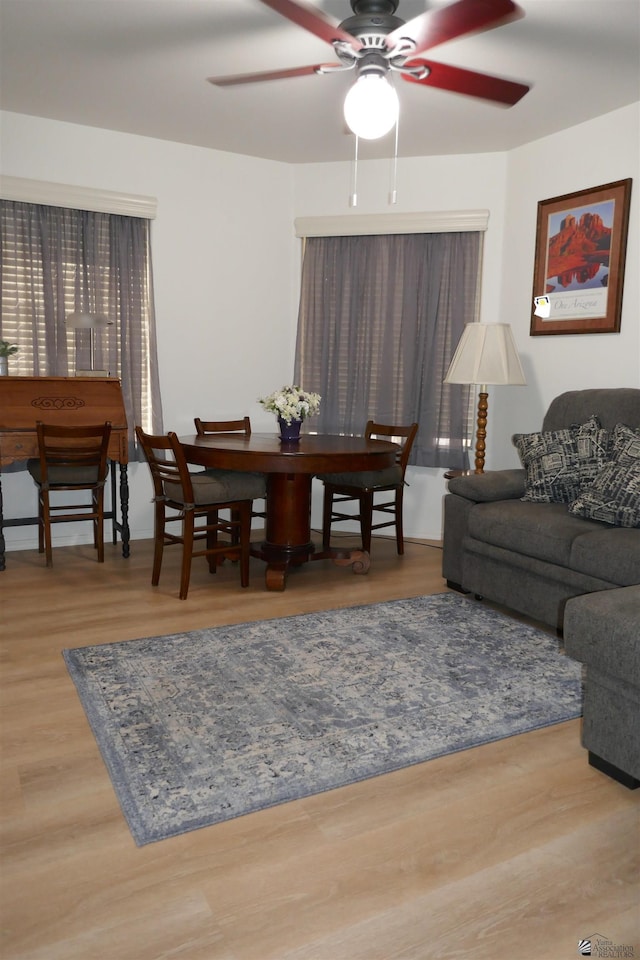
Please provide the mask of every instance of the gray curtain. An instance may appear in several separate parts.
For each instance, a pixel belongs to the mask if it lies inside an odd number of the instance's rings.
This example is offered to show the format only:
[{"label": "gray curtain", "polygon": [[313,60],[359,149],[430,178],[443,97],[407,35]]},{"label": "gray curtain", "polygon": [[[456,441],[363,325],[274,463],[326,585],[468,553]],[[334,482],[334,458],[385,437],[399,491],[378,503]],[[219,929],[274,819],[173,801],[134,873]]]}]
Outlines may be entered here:
[{"label": "gray curtain", "polygon": [[[4,200],[0,202],[1,225],[2,315],[0,322],[0,337],[18,344],[17,372],[29,376],[72,376],[77,369],[89,369],[93,351],[96,369],[104,369],[121,380],[130,436],[130,458],[143,459],[136,449],[134,428],[137,423],[150,432],[162,433],[162,414],[158,374],[149,221],[139,218]],[[68,314],[77,311],[106,317],[110,325],[94,330],[71,330],[65,321]]]},{"label": "gray curtain", "polygon": [[478,321],[482,233],[455,233],[307,238],[305,243],[296,353],[295,382],[323,396],[320,411],[310,425],[322,432],[362,434],[367,419],[389,424],[420,423],[410,462],[419,466],[467,469],[470,437],[470,387],[442,383],[465,324]]}]

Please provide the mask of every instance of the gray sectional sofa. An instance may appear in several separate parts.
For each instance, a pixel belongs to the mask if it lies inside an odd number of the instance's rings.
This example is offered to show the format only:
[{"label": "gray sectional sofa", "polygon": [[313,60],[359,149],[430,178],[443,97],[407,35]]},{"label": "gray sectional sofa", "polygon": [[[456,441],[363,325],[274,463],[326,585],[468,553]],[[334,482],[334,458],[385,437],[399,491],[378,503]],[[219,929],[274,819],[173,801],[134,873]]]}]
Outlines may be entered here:
[{"label": "gray sectional sofa", "polygon": [[640,585],[573,597],[567,602],[564,625],[564,645],[567,654],[585,665],[582,743],[587,750],[590,764],[633,790],[640,786]]},{"label": "gray sectional sofa", "polygon": [[552,401],[539,433],[514,437],[524,468],[451,478],[444,504],[443,574],[449,586],[484,597],[563,631],[566,653],[585,664],[585,689],[582,739],[592,765],[633,789],[640,781],[640,389],[618,388],[566,392]]},{"label": "gray sectional sofa", "polygon": [[[482,596],[561,630],[566,601],[573,596],[640,583],[640,526],[620,526],[572,514],[568,502],[539,502],[524,500],[527,472],[522,468],[452,477],[444,503],[443,575],[449,586]],[[621,388],[570,391],[553,400],[544,418],[541,432],[563,432],[596,416],[610,438],[619,422],[634,430],[640,429],[640,389]]]}]

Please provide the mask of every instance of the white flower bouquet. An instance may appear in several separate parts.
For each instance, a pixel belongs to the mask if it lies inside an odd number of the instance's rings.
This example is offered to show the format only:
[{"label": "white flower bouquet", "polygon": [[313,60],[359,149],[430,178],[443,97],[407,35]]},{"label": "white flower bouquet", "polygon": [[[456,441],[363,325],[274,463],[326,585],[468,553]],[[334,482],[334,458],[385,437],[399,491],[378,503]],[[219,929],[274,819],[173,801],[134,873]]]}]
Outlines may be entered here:
[{"label": "white flower bouquet", "polygon": [[303,421],[306,416],[316,413],[319,409],[321,398],[320,394],[304,391],[298,385],[282,386],[282,388],[259,400],[266,410],[274,413],[289,425],[296,420]]}]

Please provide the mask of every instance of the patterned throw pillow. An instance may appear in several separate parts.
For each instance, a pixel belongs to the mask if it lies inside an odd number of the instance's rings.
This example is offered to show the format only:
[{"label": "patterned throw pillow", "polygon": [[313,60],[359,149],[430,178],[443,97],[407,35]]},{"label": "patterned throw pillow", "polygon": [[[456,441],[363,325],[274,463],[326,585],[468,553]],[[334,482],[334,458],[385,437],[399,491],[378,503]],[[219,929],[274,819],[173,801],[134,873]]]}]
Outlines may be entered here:
[{"label": "patterned throw pillow", "polygon": [[521,462],[526,471],[524,500],[538,502],[558,502],[569,503],[576,499],[583,485],[591,483],[595,478],[608,458],[608,433],[601,427],[597,416],[592,416],[584,424],[554,431],[514,435],[512,440],[518,451]]},{"label": "patterned throw pillow", "polygon": [[614,427],[610,459],[598,474],[593,483],[582,490],[578,497],[570,504],[569,511],[572,515],[587,518],[622,527],[640,527],[640,431],[634,430],[623,424],[618,424]]},{"label": "patterned throw pillow", "polygon": [[585,423],[576,428],[576,440],[578,451],[578,465],[581,488],[592,483],[610,458],[611,434],[605,429],[601,427],[600,422],[597,416],[593,415]]}]

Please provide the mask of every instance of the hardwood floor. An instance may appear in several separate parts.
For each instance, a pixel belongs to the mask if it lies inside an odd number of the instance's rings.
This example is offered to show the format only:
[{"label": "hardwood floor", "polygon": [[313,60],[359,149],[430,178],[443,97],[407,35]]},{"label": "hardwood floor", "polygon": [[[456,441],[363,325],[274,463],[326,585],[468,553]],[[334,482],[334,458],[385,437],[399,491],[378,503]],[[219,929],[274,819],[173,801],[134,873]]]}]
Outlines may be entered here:
[{"label": "hardwood floor", "polygon": [[578,956],[578,941],[596,933],[640,953],[638,858],[640,791],[631,792],[589,767],[574,721],[419,765],[368,781],[139,848],[133,843],[60,652],[64,648],[443,591],[440,550],[431,545],[408,542],[404,558],[397,558],[392,542],[376,539],[370,573],[362,577],[322,560],[292,573],[284,594],[264,591],[262,563],[252,560],[252,586],[241,591],[237,567],[227,564],[210,578],[203,560],[195,561],[189,600],[178,601],[178,555],[168,550],[159,588],[150,587],[151,543],[133,542],[130,560],[122,560],[119,547],[107,546],[105,565],[96,564],[90,546],[54,548],[54,568],[47,570],[37,551],[11,552],[0,578],[0,630],[2,638],[2,960],[440,960],[454,958],[502,960],[564,960]]}]

